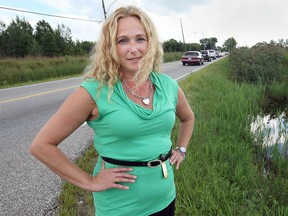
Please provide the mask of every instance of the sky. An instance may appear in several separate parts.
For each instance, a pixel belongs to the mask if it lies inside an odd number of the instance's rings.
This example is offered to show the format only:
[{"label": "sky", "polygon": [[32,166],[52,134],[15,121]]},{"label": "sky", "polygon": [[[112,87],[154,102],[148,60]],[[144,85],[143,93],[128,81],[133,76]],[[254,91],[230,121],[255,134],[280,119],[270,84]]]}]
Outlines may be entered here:
[{"label": "sky", "polygon": [[[213,37],[217,38],[218,42],[215,46],[222,46],[227,39],[233,37],[237,43],[237,47],[245,46],[250,47],[260,42],[265,42],[269,43],[272,40],[278,42],[279,39],[288,39],[288,30],[287,26],[288,14],[288,0],[176,0],[104,0],[105,7],[108,15],[120,6],[131,5],[137,6],[143,9],[152,19],[157,29],[160,41],[162,42],[172,39],[188,43],[198,43],[201,38],[208,38]],[[46,16],[14,11],[0,8],[0,20],[8,26],[17,15],[21,18],[24,18],[35,28],[36,23],[41,20],[45,20],[55,29],[58,24],[63,24],[71,29],[73,40],[85,41],[97,41],[102,26],[102,22],[105,18],[103,13],[102,0],[0,0],[0,7],[10,8],[60,16],[70,17],[88,20],[101,21],[99,22],[83,21]]]}]

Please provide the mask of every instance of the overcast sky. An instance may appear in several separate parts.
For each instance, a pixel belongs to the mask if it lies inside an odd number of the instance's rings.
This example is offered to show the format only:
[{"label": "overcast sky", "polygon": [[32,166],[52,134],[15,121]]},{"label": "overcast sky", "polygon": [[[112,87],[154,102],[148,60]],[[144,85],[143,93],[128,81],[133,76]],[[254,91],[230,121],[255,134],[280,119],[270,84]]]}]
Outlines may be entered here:
[{"label": "overcast sky", "polygon": [[[288,39],[288,28],[287,24],[288,16],[288,0],[104,0],[108,15],[114,10],[120,6],[125,5],[135,5],[140,7],[149,14],[157,27],[159,36],[161,41],[165,41],[173,38],[178,41],[183,41],[183,36],[187,43],[193,42],[198,43],[201,38],[217,37],[218,41],[217,46],[221,46],[228,38],[233,37],[236,41],[238,46],[246,46],[250,47],[259,42],[270,42],[270,40]],[[85,19],[103,21],[104,15],[101,0],[0,0],[0,7],[8,7],[13,8],[41,13]],[[2,9],[0,8],[0,20],[7,25],[18,15],[21,18],[25,18],[34,28],[37,21],[44,19],[47,22],[55,29],[58,24],[63,24],[72,30],[73,39],[93,41],[97,40],[102,23],[57,18],[13,11]],[[181,26],[181,20],[184,34],[182,35]]]}]

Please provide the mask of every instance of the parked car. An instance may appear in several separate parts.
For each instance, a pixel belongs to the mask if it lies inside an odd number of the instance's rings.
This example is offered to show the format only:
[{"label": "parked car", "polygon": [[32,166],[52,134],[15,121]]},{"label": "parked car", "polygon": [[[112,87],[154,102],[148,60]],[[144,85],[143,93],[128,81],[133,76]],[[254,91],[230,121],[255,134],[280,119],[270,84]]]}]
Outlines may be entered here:
[{"label": "parked car", "polygon": [[208,50],[208,51],[210,55],[210,57],[214,59],[215,61],[216,57],[216,53],[215,50],[211,49]]},{"label": "parked car", "polygon": [[204,59],[202,55],[199,51],[188,51],[181,57],[181,61],[183,65],[190,64],[196,64],[200,65],[204,63]]},{"label": "parked car", "polygon": [[211,58],[208,51],[206,50],[200,50],[200,52],[202,55],[204,60],[207,61],[211,61]]},{"label": "parked car", "polygon": [[222,57],[221,52],[222,51],[216,51],[216,57],[218,58]]}]

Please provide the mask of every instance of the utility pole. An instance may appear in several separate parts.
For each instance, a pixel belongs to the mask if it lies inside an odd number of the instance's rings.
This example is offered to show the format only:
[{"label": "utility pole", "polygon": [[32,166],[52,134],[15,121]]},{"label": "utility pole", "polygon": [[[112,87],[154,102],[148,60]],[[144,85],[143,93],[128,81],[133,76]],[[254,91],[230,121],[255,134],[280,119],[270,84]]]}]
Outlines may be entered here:
[{"label": "utility pole", "polygon": [[107,15],[105,7],[104,0],[102,0],[102,4],[104,15],[105,21],[107,17]]},{"label": "utility pole", "polygon": [[206,45],[207,43],[204,36],[204,32],[202,32],[203,36],[203,47],[205,51],[206,49]]},{"label": "utility pole", "polygon": [[183,28],[182,23],[182,21],[180,17],[180,21],[181,27],[182,35],[184,47],[184,51],[186,51],[185,41]]}]

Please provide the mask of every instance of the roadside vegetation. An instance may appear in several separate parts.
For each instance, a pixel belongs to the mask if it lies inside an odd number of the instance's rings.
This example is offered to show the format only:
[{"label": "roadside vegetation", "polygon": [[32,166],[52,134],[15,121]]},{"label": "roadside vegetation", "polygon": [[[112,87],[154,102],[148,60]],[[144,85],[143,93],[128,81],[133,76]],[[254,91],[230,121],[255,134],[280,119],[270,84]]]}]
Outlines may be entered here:
[{"label": "roadside vegetation", "polygon": [[46,80],[76,76],[80,76],[83,72],[83,70],[87,64],[87,57],[77,57],[68,56],[64,57],[57,57],[53,58],[43,57],[30,57],[14,59],[13,58],[5,59],[0,59],[0,88],[13,87],[13,86],[29,84],[46,81]]},{"label": "roadside vegetation", "polygon": [[228,79],[233,71],[227,58],[214,64],[191,76],[181,84],[188,93],[188,97],[196,115],[196,123],[188,158],[186,167],[175,176],[178,187],[178,208],[177,215],[282,215],[288,214],[287,201],[288,184],[287,177],[287,158],[278,158],[281,162],[274,168],[274,172],[264,173],[266,165],[261,143],[255,143],[250,130],[251,119],[262,111],[261,103],[266,93],[261,85],[253,85],[245,83],[236,83]]},{"label": "roadside vegetation", "polygon": [[261,103],[263,108],[266,113],[273,111],[274,112],[281,111],[287,111],[288,97],[288,48],[287,44],[280,40],[279,43],[272,42],[270,43],[259,43],[254,46],[250,49],[246,48],[235,49],[230,56],[232,71],[230,77],[233,81],[240,83],[246,82],[253,85],[263,86],[264,90],[264,97]]},{"label": "roadside vegetation", "polygon": [[[87,66],[89,58],[88,56],[67,56],[63,57],[34,57],[18,58],[16,59],[12,58],[0,59],[0,88],[5,88],[20,85],[30,84],[40,82],[47,81],[51,79],[58,79],[70,77],[83,75],[84,68]],[[179,52],[174,52],[170,53],[164,53],[164,62],[169,62],[179,60],[183,53]]]},{"label": "roadside vegetation", "polygon": [[[11,20],[11,22],[7,24],[0,20],[0,58],[15,58],[31,56],[44,56],[49,57],[72,56],[81,56],[87,54],[91,51],[91,48],[95,41],[78,41],[80,40],[73,41],[71,29],[63,24],[58,24],[56,28],[53,29],[51,25],[44,20],[39,20],[34,27],[23,17],[16,16],[16,18]],[[215,49],[223,51],[229,51],[234,48],[235,48],[237,43],[234,38],[230,38],[225,41],[223,47],[215,47],[218,40],[214,36],[209,38],[203,38],[199,40],[199,43],[185,43],[171,39],[162,43],[165,52],[184,52],[188,50]]]},{"label": "roadside vegetation", "polygon": [[[193,215],[288,215],[288,204],[288,163],[287,158],[280,156],[275,150],[273,158],[270,162],[268,173],[265,152],[260,140],[256,141],[251,133],[250,123],[253,118],[260,113],[265,113],[267,108],[266,100],[270,97],[266,89],[272,85],[281,87],[275,87],[274,95],[278,90],[278,95],[287,95],[286,88],[282,88],[287,76],[287,71],[284,70],[279,80],[273,79],[268,82],[263,82],[262,75],[258,74],[260,81],[252,82],[244,78],[236,79],[239,75],[236,71],[235,64],[242,64],[243,71],[251,70],[247,67],[255,68],[254,62],[247,63],[248,59],[243,59],[240,55],[250,55],[254,50],[238,50],[227,57],[192,74],[186,79],[179,83],[183,89],[195,113],[195,128],[185,162],[179,171],[175,171],[175,179],[177,187],[176,215],[182,216]],[[85,212],[85,215],[93,215],[93,201],[91,193],[82,191],[70,184],[65,183],[64,189],[59,199],[60,206],[58,215],[80,215],[79,212]],[[85,155],[78,160],[79,166],[91,173],[95,163],[96,152],[91,147]],[[280,62],[270,62],[277,67],[282,68],[286,63],[285,56]],[[175,144],[178,127],[178,122],[172,132],[172,138]],[[262,67],[266,68],[271,63],[268,61],[262,61]],[[267,49],[271,45],[265,44],[260,49]],[[281,107],[288,107],[284,100]],[[259,54],[259,58],[268,57],[265,55]],[[262,60],[255,57],[255,62]],[[287,55],[285,48],[283,55]],[[278,111],[283,108],[273,110]]]}]

